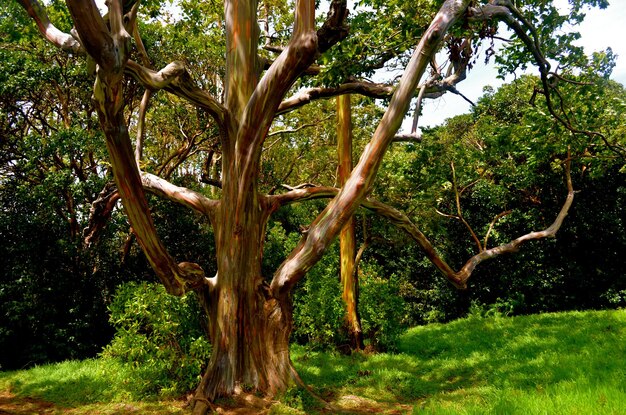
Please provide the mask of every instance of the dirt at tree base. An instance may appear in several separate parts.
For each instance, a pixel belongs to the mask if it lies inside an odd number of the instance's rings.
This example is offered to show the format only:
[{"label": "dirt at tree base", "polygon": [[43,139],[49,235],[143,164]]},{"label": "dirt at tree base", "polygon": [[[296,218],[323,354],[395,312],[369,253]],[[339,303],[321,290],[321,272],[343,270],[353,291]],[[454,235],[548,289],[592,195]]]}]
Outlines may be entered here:
[{"label": "dirt at tree base", "polygon": [[[112,415],[135,414],[139,415],[166,414],[186,414],[191,413],[190,408],[185,406],[184,402],[180,402],[180,407],[175,411],[165,409],[160,411],[154,407],[148,408],[140,408],[136,406],[122,403],[107,405],[106,409],[91,411],[84,408],[64,408],[42,399],[17,396],[9,390],[0,390],[0,415],[81,415],[89,413]],[[382,404],[373,400],[351,395],[345,395],[337,398],[332,405],[332,409],[321,410],[322,413],[333,414],[382,414],[391,415],[411,413],[411,405],[394,405]],[[278,402],[261,398],[252,394],[244,393],[231,400],[213,406],[214,413],[222,415],[261,415],[268,414],[273,404]]]},{"label": "dirt at tree base", "polygon": [[55,409],[52,403],[41,400],[30,398],[24,398],[18,397],[9,391],[7,390],[0,390],[0,415],[22,415],[45,414],[59,413]]}]

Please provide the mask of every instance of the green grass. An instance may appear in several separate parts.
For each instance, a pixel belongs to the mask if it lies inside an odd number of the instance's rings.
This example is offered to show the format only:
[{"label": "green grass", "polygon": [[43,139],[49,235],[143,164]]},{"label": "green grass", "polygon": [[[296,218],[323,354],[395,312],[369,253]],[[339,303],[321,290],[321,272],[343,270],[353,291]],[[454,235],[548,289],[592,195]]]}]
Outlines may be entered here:
[{"label": "green grass", "polygon": [[180,402],[162,403],[159,396],[145,396],[143,384],[149,379],[142,379],[137,373],[127,366],[114,359],[90,359],[81,361],[71,361],[34,367],[28,370],[9,372],[0,372],[0,390],[10,390],[18,396],[38,399],[53,403],[62,408],[82,408],[71,413],[124,413],[129,411],[118,405],[106,405],[124,403],[146,414],[173,414],[183,413]]},{"label": "green grass", "polygon": [[334,396],[355,395],[385,403],[392,407],[399,404],[412,405],[412,414],[626,414],[626,310],[613,311],[556,313],[517,317],[468,318],[447,324],[437,324],[410,329],[401,339],[398,354],[380,354],[372,356],[343,356],[309,352],[304,348],[294,348],[294,361],[303,379],[320,391]]},{"label": "green grass", "polygon": [[[402,336],[399,346],[400,353],[369,355],[355,354],[350,356],[313,351],[301,346],[292,347],[292,358],[303,380],[324,398],[347,410],[365,406],[377,413],[442,414],[603,414],[626,414],[626,310],[591,312],[574,312],[515,317],[468,318],[447,324],[436,324],[412,329]],[[87,360],[38,367],[25,371],[0,373],[0,388],[9,388],[18,395],[36,397],[67,407],[112,402],[126,402],[147,398],[137,394],[139,378],[123,366],[110,360]],[[320,412],[316,402],[303,391],[291,390],[271,410],[272,414],[308,414]]]}]

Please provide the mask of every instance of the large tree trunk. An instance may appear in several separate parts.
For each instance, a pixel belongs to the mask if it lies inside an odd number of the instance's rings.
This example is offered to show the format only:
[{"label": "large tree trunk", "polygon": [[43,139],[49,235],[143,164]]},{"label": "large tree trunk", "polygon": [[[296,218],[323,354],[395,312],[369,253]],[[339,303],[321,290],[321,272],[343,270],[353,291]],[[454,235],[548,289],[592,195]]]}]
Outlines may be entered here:
[{"label": "large tree trunk", "polygon": [[[292,369],[289,353],[289,339],[292,329],[292,311],[289,297],[278,299],[271,296],[268,285],[261,273],[263,243],[270,210],[264,203],[264,198],[253,191],[241,192],[241,182],[233,176],[235,163],[229,163],[224,169],[225,181],[220,205],[215,215],[214,223],[216,239],[218,274],[215,285],[205,290],[202,295],[209,322],[209,330],[213,351],[208,367],[196,392],[194,413],[202,415],[216,398],[244,392],[260,391],[265,395],[273,395],[286,389],[292,381]],[[233,161],[227,155],[226,161]]]},{"label": "large tree trunk", "polygon": [[229,275],[235,286],[222,286],[213,292],[210,299],[209,308],[210,333],[213,346],[213,351],[208,367],[196,392],[194,414],[205,414],[208,403],[219,397],[235,395],[241,392],[261,392],[265,395],[273,395],[286,389],[291,382],[291,365],[289,353],[289,337],[292,329],[291,312],[289,307],[275,299],[266,297],[266,291],[257,278],[239,278],[252,261],[247,264],[239,264],[230,268],[225,275]]}]

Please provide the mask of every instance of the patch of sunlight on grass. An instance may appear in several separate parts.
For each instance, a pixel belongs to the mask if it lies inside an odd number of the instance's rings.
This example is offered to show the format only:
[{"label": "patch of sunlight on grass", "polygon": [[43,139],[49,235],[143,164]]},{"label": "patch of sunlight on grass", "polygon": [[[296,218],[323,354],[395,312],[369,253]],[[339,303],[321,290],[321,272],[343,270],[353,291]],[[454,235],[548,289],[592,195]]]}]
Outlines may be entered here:
[{"label": "patch of sunlight on grass", "polygon": [[269,411],[268,415],[306,415],[306,413],[301,410],[293,408],[290,407],[281,403],[277,403],[277,404],[272,405]]},{"label": "patch of sunlight on grass", "polygon": [[81,361],[69,361],[53,364],[34,367],[28,370],[6,373],[5,382],[16,395],[43,399],[65,407],[71,407],[95,403],[110,402],[122,402],[143,399],[135,391],[132,374],[127,367],[113,359],[89,359]]}]

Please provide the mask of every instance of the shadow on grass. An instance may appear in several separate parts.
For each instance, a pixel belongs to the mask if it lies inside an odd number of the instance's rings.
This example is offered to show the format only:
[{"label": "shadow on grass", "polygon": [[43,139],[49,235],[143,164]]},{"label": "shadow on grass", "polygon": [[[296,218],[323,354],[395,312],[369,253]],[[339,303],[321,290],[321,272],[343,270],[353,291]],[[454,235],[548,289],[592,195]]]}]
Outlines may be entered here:
[{"label": "shadow on grass", "polygon": [[[341,413],[420,413],[435,404],[443,408],[441,413],[483,414],[488,413],[571,413],[563,410],[591,403],[606,413],[626,413],[626,310],[597,312],[548,314],[510,318],[469,318],[442,325],[431,325],[411,329],[401,338],[398,354],[384,353],[373,355],[354,354],[350,356],[313,351],[301,346],[293,346],[292,353],[294,363],[303,380],[324,399],[344,407]],[[135,392],[142,389],[132,382],[132,374],[125,373],[123,365],[101,360],[68,362],[12,373],[0,373],[0,385],[9,385],[16,395],[34,397],[68,407],[87,406],[101,402],[127,402],[141,399]],[[291,399],[307,413],[320,413],[305,395],[296,395]],[[555,406],[552,412],[542,408],[535,412],[527,410],[533,405],[549,405],[558,400],[566,401],[565,406]]]},{"label": "shadow on grass", "polygon": [[626,385],[626,310],[585,313],[576,312],[515,317],[469,318],[442,325],[432,325],[411,329],[401,339],[398,354],[359,355],[345,356],[334,354],[310,352],[303,348],[294,350],[295,364],[305,382],[311,385],[324,396],[331,398],[345,394],[353,394],[383,402],[418,403],[428,397],[445,395],[447,400],[472,400],[479,403],[494,390],[512,390],[539,394],[548,387],[569,383],[588,388],[601,388],[605,386]]}]

